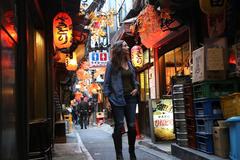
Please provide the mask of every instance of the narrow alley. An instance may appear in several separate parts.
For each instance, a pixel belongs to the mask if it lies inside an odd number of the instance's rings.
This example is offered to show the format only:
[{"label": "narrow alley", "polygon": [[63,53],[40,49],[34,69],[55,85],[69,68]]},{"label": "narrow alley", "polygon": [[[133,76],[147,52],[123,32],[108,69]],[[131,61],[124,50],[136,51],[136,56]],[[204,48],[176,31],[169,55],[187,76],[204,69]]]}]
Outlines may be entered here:
[{"label": "narrow alley", "polygon": [[0,160],[133,160],[240,160],[240,27],[240,0],[0,0]]}]

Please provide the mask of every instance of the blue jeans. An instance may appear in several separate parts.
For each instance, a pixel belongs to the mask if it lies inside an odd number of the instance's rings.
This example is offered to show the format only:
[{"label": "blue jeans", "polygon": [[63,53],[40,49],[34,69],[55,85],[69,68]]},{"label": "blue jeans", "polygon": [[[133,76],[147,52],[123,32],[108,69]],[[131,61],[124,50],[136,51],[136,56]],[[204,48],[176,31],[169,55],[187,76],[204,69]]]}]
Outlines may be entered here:
[{"label": "blue jeans", "polygon": [[[112,112],[115,125],[114,130],[113,136],[115,144],[121,144],[122,142],[122,132],[121,134],[122,129],[124,126],[124,116],[125,116],[128,129],[128,138],[129,148],[129,152],[134,152],[134,148],[136,139],[136,129],[135,124],[136,106],[136,97],[130,96],[125,96],[125,100],[127,105],[123,106],[115,106],[111,103],[112,108]],[[118,146],[116,150],[116,151],[118,150]],[[121,146],[119,147],[120,149],[121,147]]]},{"label": "blue jeans", "polygon": [[135,97],[129,96],[125,96],[125,100],[127,104],[126,106],[116,106],[111,103],[112,109],[113,118],[115,123],[114,133],[118,134],[119,132],[120,134],[121,130],[124,126],[124,116],[125,116],[127,124],[128,129],[131,133],[132,130],[135,130],[135,124],[136,106],[136,101],[132,98],[136,98]]}]

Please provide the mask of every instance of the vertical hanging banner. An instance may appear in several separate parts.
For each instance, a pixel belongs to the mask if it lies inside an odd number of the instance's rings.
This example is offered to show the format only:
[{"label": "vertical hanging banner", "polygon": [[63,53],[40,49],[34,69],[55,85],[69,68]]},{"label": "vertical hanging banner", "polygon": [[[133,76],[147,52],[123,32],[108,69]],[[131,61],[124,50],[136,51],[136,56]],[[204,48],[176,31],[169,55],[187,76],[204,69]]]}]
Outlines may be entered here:
[{"label": "vertical hanging banner", "polygon": [[64,12],[60,12],[54,17],[53,22],[53,33],[54,45],[59,49],[68,48],[72,45],[73,33],[72,20],[70,16],[66,13]]},{"label": "vertical hanging banner", "polygon": [[99,67],[106,66],[106,65],[109,60],[109,55],[107,51],[93,51],[89,53],[89,57],[90,67]]}]

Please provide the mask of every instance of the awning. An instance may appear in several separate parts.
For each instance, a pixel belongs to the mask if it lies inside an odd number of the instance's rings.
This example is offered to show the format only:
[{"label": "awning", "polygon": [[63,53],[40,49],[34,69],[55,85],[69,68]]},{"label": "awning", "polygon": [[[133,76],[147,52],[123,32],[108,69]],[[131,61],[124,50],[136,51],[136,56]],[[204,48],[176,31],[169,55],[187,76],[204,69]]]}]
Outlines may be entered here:
[{"label": "awning", "polygon": [[162,23],[158,14],[152,5],[149,5],[139,14],[138,19],[138,31],[141,39],[141,43],[148,48],[153,48],[159,46],[158,44],[159,42],[160,41],[171,35],[177,34],[177,32],[182,31],[182,24],[175,20],[168,24],[168,27],[164,27],[162,24]]}]

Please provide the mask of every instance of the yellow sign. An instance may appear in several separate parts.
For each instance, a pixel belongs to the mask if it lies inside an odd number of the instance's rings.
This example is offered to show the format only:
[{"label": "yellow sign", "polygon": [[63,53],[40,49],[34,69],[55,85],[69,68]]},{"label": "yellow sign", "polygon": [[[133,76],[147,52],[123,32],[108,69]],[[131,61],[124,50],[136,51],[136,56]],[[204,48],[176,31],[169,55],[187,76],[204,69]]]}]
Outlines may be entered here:
[{"label": "yellow sign", "polygon": [[168,98],[170,99],[162,99],[154,101],[152,101],[153,113],[153,117],[154,133],[156,137],[162,140],[171,140],[175,139],[174,129],[173,120],[172,99]]}]

